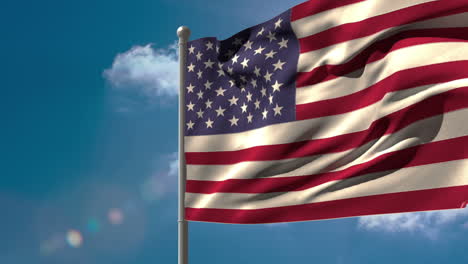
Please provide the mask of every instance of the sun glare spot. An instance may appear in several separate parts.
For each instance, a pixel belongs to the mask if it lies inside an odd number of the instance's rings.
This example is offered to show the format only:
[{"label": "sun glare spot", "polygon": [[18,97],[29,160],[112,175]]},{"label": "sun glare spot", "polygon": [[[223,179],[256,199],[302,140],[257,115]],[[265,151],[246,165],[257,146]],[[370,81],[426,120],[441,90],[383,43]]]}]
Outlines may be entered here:
[{"label": "sun glare spot", "polygon": [[110,209],[108,213],[109,222],[114,225],[118,225],[122,224],[124,218],[123,214],[121,210],[116,208],[112,208],[114,209]]},{"label": "sun glare spot", "polygon": [[83,238],[80,232],[75,230],[69,230],[67,233],[66,240],[69,246],[73,247],[74,248],[80,248],[83,242]]}]

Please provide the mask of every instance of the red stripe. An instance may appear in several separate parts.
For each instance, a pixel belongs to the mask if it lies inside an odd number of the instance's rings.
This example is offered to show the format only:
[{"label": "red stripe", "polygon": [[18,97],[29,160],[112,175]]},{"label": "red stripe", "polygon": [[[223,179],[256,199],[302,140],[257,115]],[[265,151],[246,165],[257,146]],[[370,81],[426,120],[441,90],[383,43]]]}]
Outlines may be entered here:
[{"label": "red stripe", "polygon": [[424,144],[397,151],[384,154],[370,161],[355,165],[340,171],[336,171],[316,174],[312,175],[272,178],[242,179],[231,179],[223,181],[205,181],[187,180],[187,191],[191,193],[203,193],[207,194],[216,193],[265,193],[282,192],[299,191],[311,188],[327,182],[347,179],[372,173],[386,171],[435,163],[464,159],[468,158],[468,136]]},{"label": "red stripe", "polygon": [[329,153],[339,152],[358,147],[384,135],[393,133],[417,121],[430,117],[452,111],[468,107],[468,87],[464,87],[448,91],[431,97],[427,99],[402,109],[387,116],[374,121],[367,130],[346,134],[328,138],[274,145],[260,146],[234,151],[204,152],[186,152],[186,160],[187,164],[202,165],[212,165],[233,164],[245,161],[263,161],[296,158]]},{"label": "red stripe", "polygon": [[353,111],[373,104],[381,100],[386,94],[397,91],[427,85],[447,82],[468,77],[468,61],[455,61],[443,63],[423,66],[400,71],[393,74],[365,89],[351,94],[336,98],[309,103],[296,105],[296,116],[297,120],[309,119],[341,114]]},{"label": "red stripe", "polygon": [[331,45],[371,35],[382,30],[393,27],[424,20],[451,15],[466,12],[468,11],[468,5],[466,0],[446,0],[442,1],[435,1],[401,9],[393,12],[369,18],[365,20],[353,23],[344,24],[304,38],[299,39],[301,53],[320,49]]},{"label": "red stripe", "polygon": [[334,0],[312,0],[299,4],[292,8],[291,21],[293,21],[309,16],[329,10],[343,6],[364,1],[365,0],[342,0],[338,1]]},{"label": "red stripe", "polygon": [[377,195],[330,201],[300,205],[259,209],[235,209],[185,208],[186,219],[190,221],[197,221],[241,224],[252,224],[301,221],[326,219],[359,216],[377,214],[395,213],[459,208],[466,205],[468,198],[468,185],[433,189]]},{"label": "red stripe", "polygon": [[372,62],[379,60],[387,56],[389,53],[399,49],[428,43],[449,42],[466,42],[468,39],[468,27],[462,28],[451,28],[429,29],[421,29],[401,32],[388,38],[379,41],[374,43],[358,54],[353,58],[345,63],[337,65],[322,65],[309,72],[298,72],[296,83],[297,88],[305,86],[312,85],[339,77],[357,70]]}]

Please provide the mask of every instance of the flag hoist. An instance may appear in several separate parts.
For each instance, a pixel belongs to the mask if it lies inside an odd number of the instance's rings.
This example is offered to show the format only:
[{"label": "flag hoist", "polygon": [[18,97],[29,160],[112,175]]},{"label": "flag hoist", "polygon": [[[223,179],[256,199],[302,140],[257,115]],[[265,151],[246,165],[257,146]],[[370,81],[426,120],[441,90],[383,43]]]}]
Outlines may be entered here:
[{"label": "flag hoist", "polygon": [[184,135],[185,113],[185,94],[184,90],[185,78],[185,68],[187,52],[187,42],[190,36],[190,28],[182,26],[177,29],[177,34],[179,38],[179,67],[180,79],[179,102],[179,137],[178,148],[179,170],[179,189],[178,193],[179,197],[178,204],[178,261],[179,264],[188,264],[188,223],[185,218],[185,210],[184,206],[186,183],[186,172],[184,144]]}]

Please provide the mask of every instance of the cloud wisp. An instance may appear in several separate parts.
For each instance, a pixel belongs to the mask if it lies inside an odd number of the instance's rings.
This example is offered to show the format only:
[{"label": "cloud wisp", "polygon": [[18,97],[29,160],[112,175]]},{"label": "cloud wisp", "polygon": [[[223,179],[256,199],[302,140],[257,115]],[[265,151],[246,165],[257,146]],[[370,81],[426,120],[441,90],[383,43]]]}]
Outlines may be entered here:
[{"label": "cloud wisp", "polygon": [[360,217],[358,223],[359,228],[371,231],[383,231],[389,233],[406,232],[422,234],[432,239],[436,239],[442,230],[446,227],[462,220],[467,220],[468,216],[468,209],[456,209],[454,210],[448,210],[424,212],[406,213],[370,216]]},{"label": "cloud wisp", "polygon": [[162,158],[167,165],[167,167],[163,170],[158,170],[149,177],[145,181],[141,186],[141,194],[143,199],[149,202],[151,202],[162,199],[170,193],[177,191],[176,186],[177,188],[178,165],[178,161],[177,152]]},{"label": "cloud wisp", "polygon": [[104,78],[109,82],[112,87],[118,89],[134,91],[151,99],[158,97],[170,96],[171,97],[178,94],[178,63],[177,44],[173,44],[164,49],[155,49],[151,43],[144,46],[135,46],[123,53],[118,54],[114,60],[111,68],[105,70],[103,73]]}]

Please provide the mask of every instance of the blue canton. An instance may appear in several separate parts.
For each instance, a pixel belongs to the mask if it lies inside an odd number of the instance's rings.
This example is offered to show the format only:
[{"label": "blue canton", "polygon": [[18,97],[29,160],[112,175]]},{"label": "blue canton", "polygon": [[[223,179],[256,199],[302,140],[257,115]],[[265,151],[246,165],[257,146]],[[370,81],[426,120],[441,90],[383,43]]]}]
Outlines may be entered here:
[{"label": "blue canton", "polygon": [[299,46],[290,24],[290,10],[266,22],[245,30],[226,40],[219,41],[215,38],[204,38],[195,40],[188,43],[186,90],[186,122],[185,127],[186,135],[204,135],[230,133],[235,133],[258,128],[273,124],[287,122],[295,120],[295,81],[299,51]]}]

